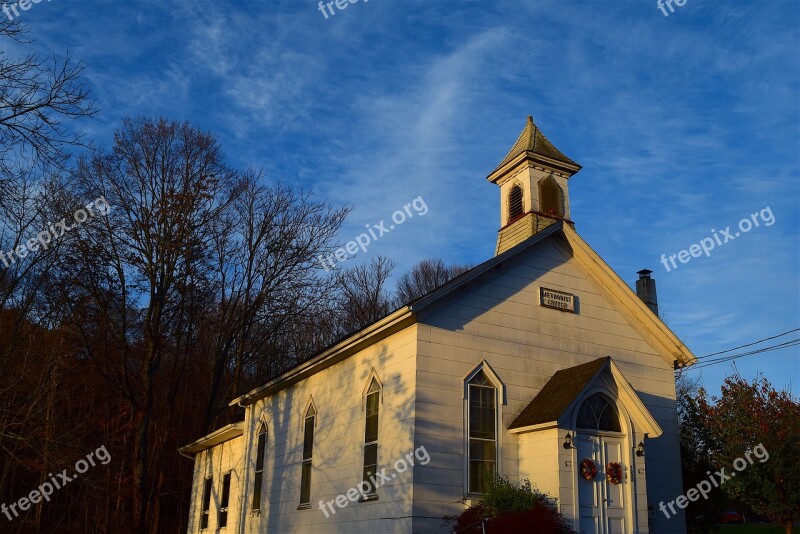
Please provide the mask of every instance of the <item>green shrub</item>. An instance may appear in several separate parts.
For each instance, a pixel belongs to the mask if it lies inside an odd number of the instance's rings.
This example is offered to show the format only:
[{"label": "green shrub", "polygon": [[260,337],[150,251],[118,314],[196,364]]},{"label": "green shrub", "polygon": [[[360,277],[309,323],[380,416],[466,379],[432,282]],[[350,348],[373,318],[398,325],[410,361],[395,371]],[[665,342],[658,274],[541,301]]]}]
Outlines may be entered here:
[{"label": "green shrub", "polygon": [[469,507],[458,516],[445,518],[446,523],[453,524],[453,531],[462,534],[478,534],[484,532],[480,524],[485,523],[486,533],[491,534],[506,532],[525,531],[525,528],[533,524],[537,525],[537,534],[570,534],[574,532],[568,525],[558,510],[557,500],[532,487],[529,479],[522,479],[521,484],[513,483],[503,476],[495,475],[488,485],[488,491],[479,502]]}]

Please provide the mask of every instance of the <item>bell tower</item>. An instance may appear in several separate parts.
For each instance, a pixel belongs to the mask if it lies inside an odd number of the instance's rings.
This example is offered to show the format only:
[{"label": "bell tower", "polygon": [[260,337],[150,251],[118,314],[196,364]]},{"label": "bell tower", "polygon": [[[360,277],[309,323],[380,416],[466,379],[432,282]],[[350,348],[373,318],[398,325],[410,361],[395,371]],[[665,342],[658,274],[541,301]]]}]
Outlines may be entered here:
[{"label": "bell tower", "polygon": [[526,125],[513,147],[498,166],[486,179],[500,187],[501,207],[500,211],[501,221],[495,255],[499,255],[558,221],[562,220],[571,225],[568,189],[568,179],[580,170],[581,166],[560,152],[543,134],[529,115]]}]

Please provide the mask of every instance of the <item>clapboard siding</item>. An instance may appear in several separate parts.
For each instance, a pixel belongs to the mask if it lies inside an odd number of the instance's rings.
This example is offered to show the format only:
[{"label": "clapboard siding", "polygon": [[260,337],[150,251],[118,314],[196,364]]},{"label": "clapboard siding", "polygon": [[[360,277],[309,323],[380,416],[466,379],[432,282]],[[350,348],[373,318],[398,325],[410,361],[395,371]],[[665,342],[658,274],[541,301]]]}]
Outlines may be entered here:
[{"label": "clapboard siding", "polygon": [[[651,502],[673,498],[681,493],[680,467],[673,370],[670,365],[647,343],[617,310],[611,299],[571,257],[570,252],[547,239],[471,285],[444,299],[419,316],[419,348],[416,383],[417,413],[415,444],[423,444],[434,452],[438,443],[446,442],[448,452],[461,445],[462,455],[431,455],[433,461],[423,470],[443,470],[442,478],[426,473],[415,478],[414,487],[414,532],[434,530],[433,521],[422,519],[442,510],[451,515],[464,509],[454,501],[464,496],[464,477],[463,378],[483,360],[487,361],[506,386],[507,403],[503,408],[503,429],[527,405],[556,371],[610,355],[663,429],[664,435],[647,443],[647,487]],[[553,466],[544,473],[534,473],[531,468],[538,462],[528,457],[520,459],[519,452],[527,445],[506,431],[502,435],[502,472],[512,476],[538,474],[543,487],[557,496],[562,493],[561,505],[573,506],[573,480],[560,489],[563,476],[553,472],[562,468],[573,474],[572,468],[557,464],[559,453],[554,452]],[[541,286],[578,295],[578,313],[572,314],[539,306],[539,290]],[[647,528],[647,497],[638,486],[637,509],[634,517],[643,533]],[[657,526],[657,532],[685,533],[681,518]],[[426,490],[434,481],[436,492]],[[415,498],[428,493],[431,499]]]},{"label": "clapboard siding", "polygon": [[[514,434],[505,430],[557,371],[610,355],[663,430],[663,436],[647,441],[645,458],[633,458],[629,473],[636,482],[634,519],[640,533],[647,533],[651,519],[648,507],[681,494],[681,483],[674,378],[670,364],[648,344],[615,307],[614,301],[556,240],[545,240],[419,313],[417,323],[387,337],[337,363],[250,406],[246,412],[244,436],[198,454],[189,531],[196,532],[205,464],[236,465],[231,507],[243,501],[245,509],[230,522],[244,521],[243,532],[407,532],[447,532],[441,518],[462,512],[465,480],[464,378],[485,360],[505,386],[500,439],[500,473],[529,478],[539,489],[559,498],[559,504],[567,517],[574,515],[577,480],[572,452],[560,446],[568,429],[558,428]],[[349,504],[326,519],[318,502],[329,502],[361,482],[364,428],[363,393],[373,368],[383,384],[379,436],[379,469],[385,467],[392,480],[378,490],[379,501]],[[317,410],[310,509],[299,510],[304,409],[312,396]],[[262,416],[269,426],[261,515],[250,514],[256,431]],[[578,298],[578,313],[572,314],[539,306],[539,290],[542,286],[575,294]],[[422,446],[428,452],[431,462],[400,473],[394,471],[394,462]],[[666,520],[654,515],[655,532],[685,534],[683,517]],[[644,437],[634,430],[628,444],[634,446]],[[240,502],[239,487],[245,492]]]},{"label": "clapboard siding", "polygon": [[231,471],[231,477],[227,528],[229,532],[236,532],[238,527],[239,511],[239,502],[242,488],[243,460],[243,437],[239,436],[204,451],[199,452],[195,457],[195,465],[193,479],[188,530],[190,534],[200,532],[200,518],[202,510],[202,495],[205,479],[210,476],[213,480],[209,518],[209,528],[203,532],[216,531],[218,526],[218,514],[221,496],[223,475]]},{"label": "clapboard siding", "polygon": [[[393,463],[413,450],[416,326],[411,326],[294,385],[256,403],[249,412],[247,432],[252,436],[262,416],[267,420],[269,432],[265,469],[264,496],[261,515],[252,517],[246,513],[246,532],[350,532],[411,531],[412,470],[397,474],[393,480],[378,490],[379,500],[365,503],[351,502],[344,508],[334,507],[336,513],[326,517],[319,508],[319,501],[331,501],[359,483],[362,475],[364,427],[363,395],[370,373],[374,368],[383,385],[379,422],[379,469],[387,466],[387,473],[394,473]],[[299,510],[304,411],[311,396],[317,409],[311,480],[311,509]],[[248,456],[248,470],[252,472],[255,454]]]}]

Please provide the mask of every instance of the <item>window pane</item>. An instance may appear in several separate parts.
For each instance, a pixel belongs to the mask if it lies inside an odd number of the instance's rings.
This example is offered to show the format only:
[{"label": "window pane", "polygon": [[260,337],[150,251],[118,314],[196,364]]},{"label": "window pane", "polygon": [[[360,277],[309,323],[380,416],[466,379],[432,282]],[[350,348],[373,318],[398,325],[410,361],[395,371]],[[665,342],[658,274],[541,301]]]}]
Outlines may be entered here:
[{"label": "window pane", "polygon": [[266,433],[262,431],[258,434],[257,447],[256,470],[262,470],[263,468],[265,451],[266,437]]},{"label": "window pane", "polygon": [[372,465],[377,464],[377,444],[364,445],[364,463]]},{"label": "window pane", "polygon": [[478,461],[470,460],[469,485],[469,493],[485,493],[488,489],[488,482],[495,473],[495,461]]},{"label": "window pane", "polygon": [[597,421],[594,413],[588,403],[584,403],[579,410],[576,423],[579,428],[593,429],[597,429]]},{"label": "window pane", "polygon": [[607,404],[601,415],[599,423],[599,429],[601,430],[621,432],[620,422],[615,409],[610,405]]},{"label": "window pane", "polygon": [[595,414],[600,414],[608,404],[603,397],[602,398],[599,394],[595,394],[587,399],[586,403],[591,407]]},{"label": "window pane", "polygon": [[495,457],[496,450],[494,441],[485,441],[470,439],[469,445],[470,449],[470,460],[485,460],[494,462],[496,458]]},{"label": "window pane", "polygon": [[314,417],[308,417],[305,421],[304,437],[303,454],[303,459],[306,460],[312,458],[313,449]]},{"label": "window pane", "polygon": [[377,469],[377,465],[365,465],[363,472],[363,481],[369,486],[366,490],[367,495],[371,495],[376,493],[376,488],[372,480],[375,475]]},{"label": "window pane", "polygon": [[213,482],[211,478],[206,478],[204,482],[202,501],[202,511],[200,521],[200,528],[204,529],[208,527],[211,494]]},{"label": "window pane", "polygon": [[207,512],[210,508],[210,503],[212,486],[213,482],[211,478],[207,478],[204,483],[203,498],[203,503],[202,510]]},{"label": "window pane", "polygon": [[311,462],[309,461],[302,464],[301,487],[301,495],[300,504],[306,504],[310,503],[311,470]]},{"label": "window pane", "polygon": [[377,444],[371,444],[369,445],[365,445],[364,450],[364,463],[363,480],[368,483],[369,483],[370,487],[367,491],[368,494],[374,494],[376,490],[371,479],[377,472]]},{"label": "window pane", "polygon": [[223,528],[227,526],[227,522],[228,512],[226,511],[221,511],[219,514],[219,528]]},{"label": "window pane", "polygon": [[496,389],[479,386],[470,385],[470,412],[469,416],[470,430],[470,437],[474,437],[486,439],[494,439],[496,431],[495,424],[495,420],[496,410],[494,401]]},{"label": "window pane", "polygon": [[367,415],[377,415],[379,412],[379,393],[372,393],[367,395],[366,402],[366,411]]},{"label": "window pane", "polygon": [[262,480],[262,471],[256,471],[254,478],[254,489],[252,507],[253,510],[257,510],[260,509],[261,500]]},{"label": "window pane", "polygon": [[229,503],[230,483],[231,478],[231,474],[228,473],[223,476],[222,493],[220,503],[220,508],[227,508]]},{"label": "window pane", "polygon": [[380,387],[375,379],[374,378],[371,382],[367,392],[368,394],[379,391]]},{"label": "window pane", "polygon": [[377,441],[378,437],[379,396],[378,392],[367,395],[366,402],[365,440],[365,443]]},{"label": "window pane", "polygon": [[373,415],[367,415],[365,425],[365,443],[373,442],[377,441],[378,435],[378,413]]},{"label": "window pane", "polygon": [[481,385],[490,385],[488,379],[483,371],[479,371],[469,382],[470,384]]}]

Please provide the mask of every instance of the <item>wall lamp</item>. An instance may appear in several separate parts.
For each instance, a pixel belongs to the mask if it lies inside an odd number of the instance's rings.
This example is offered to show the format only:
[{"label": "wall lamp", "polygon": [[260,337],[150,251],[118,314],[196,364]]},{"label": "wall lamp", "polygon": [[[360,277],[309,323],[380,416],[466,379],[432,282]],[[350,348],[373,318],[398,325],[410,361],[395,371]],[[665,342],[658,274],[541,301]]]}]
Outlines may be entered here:
[{"label": "wall lamp", "polygon": [[565,441],[563,444],[564,449],[572,449],[577,448],[573,445],[572,441],[573,437],[569,432],[565,437]]},{"label": "wall lamp", "polygon": [[[638,445],[636,451],[636,456],[639,457],[643,457],[645,453],[645,447],[644,442],[642,439]],[[645,433],[643,439],[647,439],[649,438],[649,437],[648,433]]]}]

